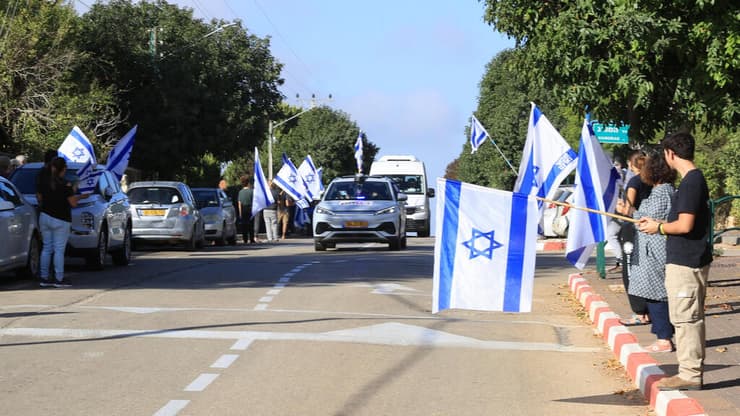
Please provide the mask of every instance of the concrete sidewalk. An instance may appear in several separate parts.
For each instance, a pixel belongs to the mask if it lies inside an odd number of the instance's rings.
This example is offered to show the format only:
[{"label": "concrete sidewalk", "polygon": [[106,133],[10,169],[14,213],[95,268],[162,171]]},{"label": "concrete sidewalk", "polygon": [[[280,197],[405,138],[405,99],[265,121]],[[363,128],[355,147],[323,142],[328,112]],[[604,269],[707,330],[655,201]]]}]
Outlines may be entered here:
[{"label": "concrete sidewalk", "polygon": [[676,353],[648,354],[639,347],[650,345],[655,339],[648,325],[627,328],[619,324],[618,318],[632,316],[620,274],[607,274],[605,279],[600,278],[591,264],[578,276],[573,276],[568,280],[572,290],[586,308],[592,320],[636,384],[643,392],[658,415],[683,416],[702,414],[714,416],[740,415],[740,289],[740,248],[716,244],[714,248],[723,250],[723,255],[715,259],[710,270],[706,307],[707,342],[703,391],[658,393],[651,384],[666,375],[674,375],[677,371]]}]

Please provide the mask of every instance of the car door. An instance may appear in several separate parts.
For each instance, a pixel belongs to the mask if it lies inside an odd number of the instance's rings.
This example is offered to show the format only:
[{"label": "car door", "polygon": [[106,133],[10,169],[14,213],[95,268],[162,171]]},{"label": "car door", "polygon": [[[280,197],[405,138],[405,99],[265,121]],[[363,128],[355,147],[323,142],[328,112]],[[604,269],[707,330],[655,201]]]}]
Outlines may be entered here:
[{"label": "car door", "polygon": [[121,189],[119,183],[109,171],[104,171],[103,176],[105,179],[105,187],[101,190],[107,201],[106,215],[108,219],[110,234],[110,245],[116,247],[122,246],[125,237],[128,215],[130,215],[128,199]]},{"label": "car door", "polygon": [[234,205],[230,198],[226,194],[226,193],[219,189],[217,192],[219,196],[220,202],[224,215],[225,221],[229,230],[229,234],[231,233],[231,229],[233,228],[236,221],[236,214]]},{"label": "car door", "polygon": [[26,236],[30,227],[30,212],[24,212],[23,208],[24,206],[17,191],[10,183],[4,181],[0,181],[0,203],[3,207],[0,211],[0,230],[5,236],[4,240],[0,246],[0,265],[6,266],[20,261],[27,249],[26,244]]}]

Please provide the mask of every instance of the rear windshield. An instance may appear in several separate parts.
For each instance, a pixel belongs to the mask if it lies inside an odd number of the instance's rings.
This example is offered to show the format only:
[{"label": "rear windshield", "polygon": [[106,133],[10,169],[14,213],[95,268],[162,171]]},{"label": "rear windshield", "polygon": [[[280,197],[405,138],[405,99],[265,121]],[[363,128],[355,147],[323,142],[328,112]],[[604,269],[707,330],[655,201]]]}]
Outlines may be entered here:
[{"label": "rear windshield", "polygon": [[[22,194],[36,194],[36,179],[41,170],[40,168],[29,169],[28,167],[14,170],[11,180]],[[79,179],[76,173],[76,169],[67,168],[65,175],[65,180],[74,185]]]},{"label": "rear windshield", "polygon": [[367,181],[363,183],[355,182],[337,182],[332,184],[328,190],[325,200],[392,200],[392,193],[387,183],[381,182]]},{"label": "rear windshield", "polygon": [[424,194],[425,190],[423,188],[422,175],[382,175],[388,177],[396,183],[399,188],[401,192],[408,194]]},{"label": "rear windshield", "polygon": [[142,187],[140,188],[133,188],[128,191],[129,202],[133,204],[170,204],[179,203],[184,201],[180,193],[176,188],[166,187]]},{"label": "rear windshield", "polygon": [[193,195],[199,207],[213,207],[219,205],[217,192],[214,190],[192,190]]}]

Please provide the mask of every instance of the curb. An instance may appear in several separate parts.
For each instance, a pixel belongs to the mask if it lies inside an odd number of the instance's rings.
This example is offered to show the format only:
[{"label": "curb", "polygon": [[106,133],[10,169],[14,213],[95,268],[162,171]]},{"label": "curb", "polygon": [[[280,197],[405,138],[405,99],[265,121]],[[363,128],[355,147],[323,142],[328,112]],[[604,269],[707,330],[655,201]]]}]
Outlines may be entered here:
[{"label": "curb", "polygon": [[658,416],[706,416],[704,409],[696,400],[689,397],[678,391],[660,391],[653,387],[655,382],[667,376],[659,367],[658,362],[638,344],[637,339],[627,328],[619,323],[619,316],[611,310],[609,306],[602,297],[594,293],[587,280],[579,274],[570,274],[568,280],[569,287],[578,301],[582,304],[589,314],[589,318],[625,369],[634,383],[640,390]]},{"label": "curb", "polygon": [[563,241],[537,241],[537,252],[550,251],[564,251],[566,248],[566,241],[562,240]]}]

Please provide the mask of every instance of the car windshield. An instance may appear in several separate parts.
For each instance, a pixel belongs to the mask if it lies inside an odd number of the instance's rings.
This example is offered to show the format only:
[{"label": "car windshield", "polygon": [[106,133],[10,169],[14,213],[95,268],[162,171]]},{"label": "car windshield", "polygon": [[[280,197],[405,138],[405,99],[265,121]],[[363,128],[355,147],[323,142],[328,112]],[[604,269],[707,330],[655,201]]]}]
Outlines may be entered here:
[{"label": "car windshield", "polygon": [[140,188],[134,188],[129,190],[128,195],[130,203],[135,204],[171,204],[183,202],[183,199],[177,189],[168,187],[142,187]]},{"label": "car windshield", "polygon": [[332,184],[328,190],[325,200],[393,200],[392,195],[387,183],[376,181],[367,181],[363,183],[357,182],[351,182],[337,182]]},{"label": "car windshield", "polygon": [[[40,168],[34,169],[22,168],[14,171],[11,180],[22,194],[36,194],[36,178],[41,170]],[[76,173],[76,169],[67,168],[65,175],[65,180],[72,184],[77,183],[79,179]]]},{"label": "car windshield", "polygon": [[401,192],[408,194],[424,194],[422,176],[418,175],[383,175],[390,178],[399,188]]},{"label": "car windshield", "polygon": [[195,199],[199,207],[215,207],[219,205],[217,192],[214,190],[192,190]]}]

